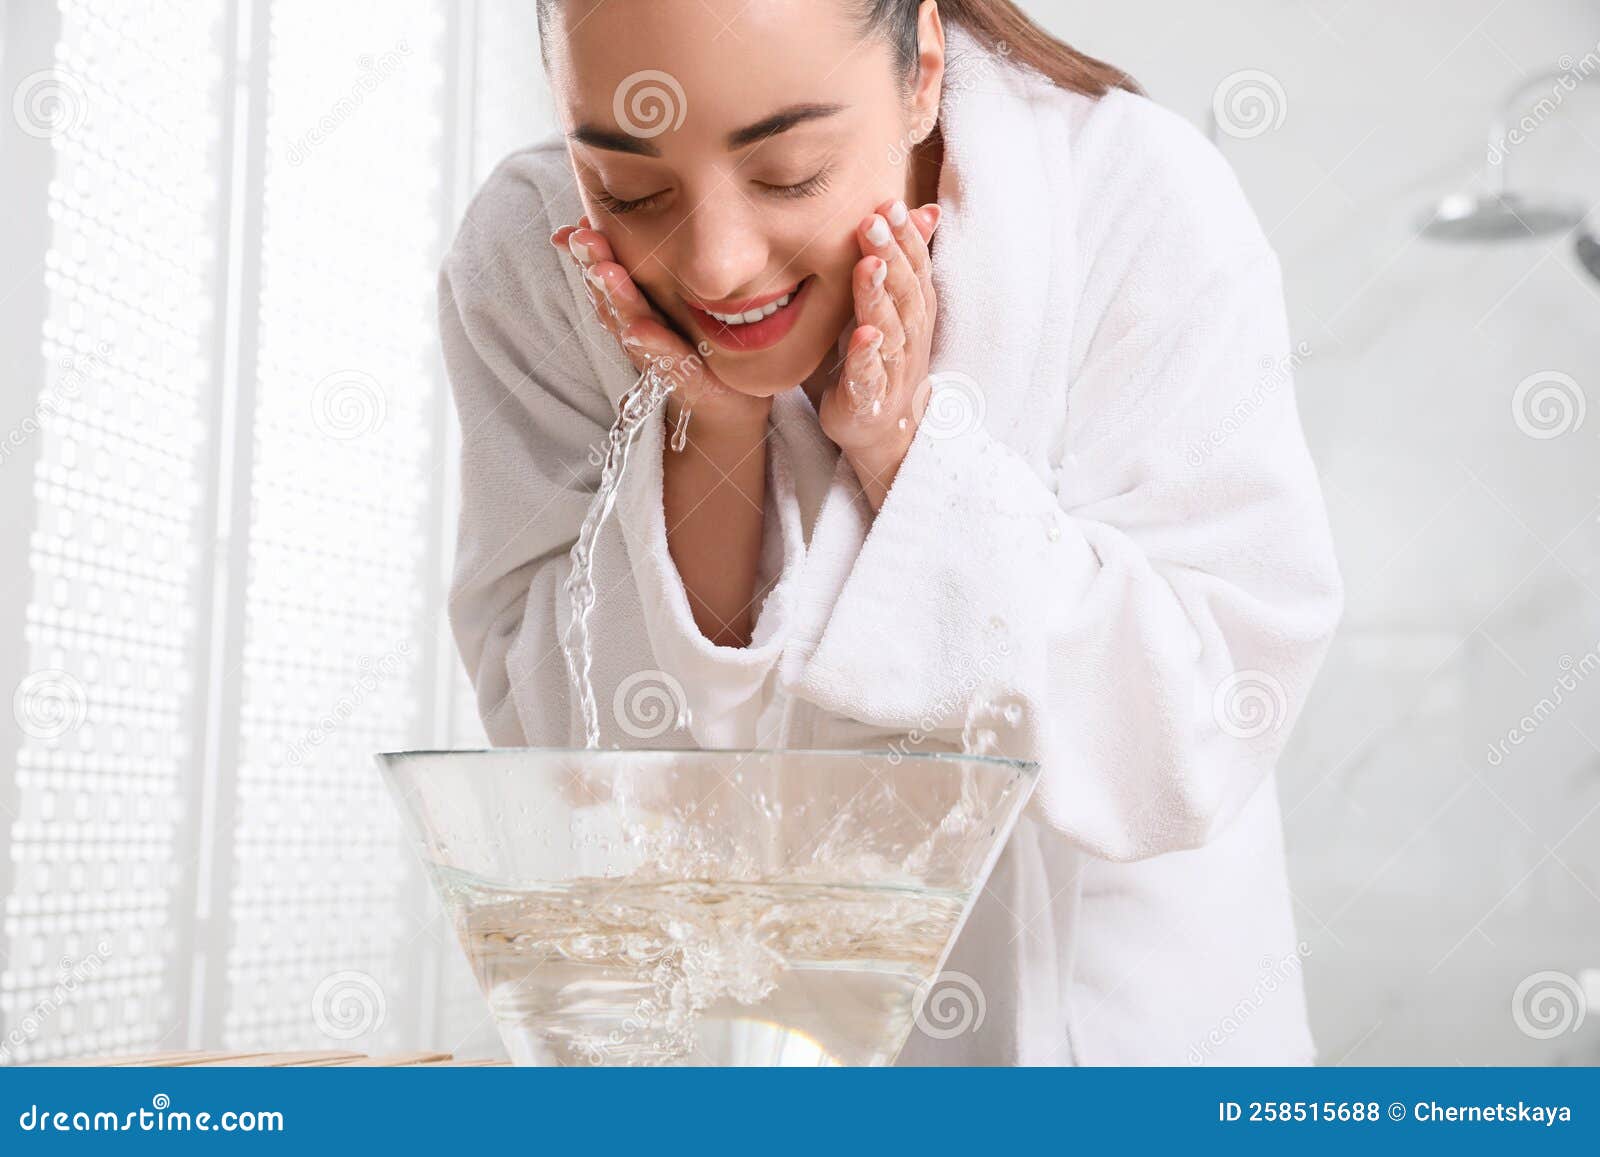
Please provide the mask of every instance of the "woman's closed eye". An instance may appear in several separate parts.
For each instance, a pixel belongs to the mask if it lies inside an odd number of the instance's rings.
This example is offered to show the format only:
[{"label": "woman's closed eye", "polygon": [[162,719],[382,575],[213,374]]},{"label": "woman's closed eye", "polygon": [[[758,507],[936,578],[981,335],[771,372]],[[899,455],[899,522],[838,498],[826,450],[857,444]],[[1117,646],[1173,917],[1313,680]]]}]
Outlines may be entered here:
[{"label": "woman's closed eye", "polygon": [[[795,198],[821,195],[831,184],[832,167],[828,167],[799,183],[786,185],[763,182],[752,182],[759,188],[772,195],[784,198]],[[616,216],[645,211],[656,206],[671,190],[654,193],[642,198],[627,200],[617,198],[603,190],[594,190],[591,194],[596,204],[607,213]]]}]

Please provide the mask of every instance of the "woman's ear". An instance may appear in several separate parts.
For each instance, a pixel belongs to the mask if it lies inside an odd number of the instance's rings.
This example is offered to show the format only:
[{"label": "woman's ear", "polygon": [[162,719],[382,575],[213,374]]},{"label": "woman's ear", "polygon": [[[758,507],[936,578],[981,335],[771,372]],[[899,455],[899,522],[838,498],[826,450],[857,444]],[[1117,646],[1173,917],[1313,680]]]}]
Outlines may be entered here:
[{"label": "woman's ear", "polygon": [[938,118],[945,68],[945,35],[936,0],[924,0],[920,5],[918,23],[919,49],[919,72],[913,99],[913,123],[918,126],[918,141],[930,133]]}]

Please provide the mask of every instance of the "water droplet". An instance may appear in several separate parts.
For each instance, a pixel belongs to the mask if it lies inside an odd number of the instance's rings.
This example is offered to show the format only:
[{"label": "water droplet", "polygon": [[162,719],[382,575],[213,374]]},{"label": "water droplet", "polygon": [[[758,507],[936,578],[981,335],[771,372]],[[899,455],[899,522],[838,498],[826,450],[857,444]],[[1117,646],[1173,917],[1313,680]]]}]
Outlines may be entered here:
[{"label": "water droplet", "polygon": [[901,430],[906,429],[908,422],[906,418],[900,418],[897,423],[897,428]]},{"label": "water droplet", "polygon": [[683,405],[680,410],[672,436],[670,446],[674,452],[682,452],[686,446],[687,433],[691,411],[688,405]]},{"label": "water droplet", "polygon": [[1014,725],[1018,724],[1021,720],[1023,713],[1021,706],[1015,703],[1010,703],[1005,706],[1002,713],[1006,721],[1010,724]]}]

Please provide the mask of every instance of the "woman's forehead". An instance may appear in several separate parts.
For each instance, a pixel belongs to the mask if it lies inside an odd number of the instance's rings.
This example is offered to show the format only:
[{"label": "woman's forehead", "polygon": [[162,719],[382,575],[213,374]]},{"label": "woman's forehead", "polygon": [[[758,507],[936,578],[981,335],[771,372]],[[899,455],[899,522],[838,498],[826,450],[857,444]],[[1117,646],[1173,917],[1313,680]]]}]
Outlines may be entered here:
[{"label": "woman's forehead", "polygon": [[[850,95],[881,76],[891,55],[887,44],[877,38],[861,38],[843,0],[603,0],[560,3],[546,29],[550,72],[571,131],[581,126],[634,134],[686,131],[695,135],[731,133],[759,119],[796,105],[853,103]],[[647,123],[640,115],[658,104]]]}]

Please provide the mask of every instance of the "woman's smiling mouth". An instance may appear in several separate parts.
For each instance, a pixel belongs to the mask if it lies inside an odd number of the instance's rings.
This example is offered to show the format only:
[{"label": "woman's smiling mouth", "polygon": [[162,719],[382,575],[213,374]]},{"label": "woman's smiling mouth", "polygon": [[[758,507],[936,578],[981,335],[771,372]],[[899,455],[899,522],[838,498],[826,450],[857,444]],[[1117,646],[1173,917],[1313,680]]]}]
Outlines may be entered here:
[{"label": "woman's smiling mouth", "polygon": [[690,311],[707,339],[724,348],[739,351],[754,351],[768,348],[778,343],[791,331],[803,308],[813,277],[808,276],[790,290],[745,302],[729,303],[741,308],[710,310],[689,302]]}]

